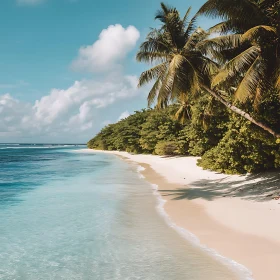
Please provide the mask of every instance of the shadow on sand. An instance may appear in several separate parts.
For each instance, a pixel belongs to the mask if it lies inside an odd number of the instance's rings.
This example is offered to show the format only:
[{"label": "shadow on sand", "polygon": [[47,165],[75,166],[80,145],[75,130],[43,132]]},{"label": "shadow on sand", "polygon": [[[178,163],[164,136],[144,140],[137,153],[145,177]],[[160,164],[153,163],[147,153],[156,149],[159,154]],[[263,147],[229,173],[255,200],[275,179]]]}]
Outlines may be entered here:
[{"label": "shadow on sand", "polygon": [[280,170],[278,171],[244,176],[240,176],[240,180],[233,180],[231,176],[226,176],[222,179],[216,180],[205,179],[197,181],[191,183],[191,187],[181,188],[174,190],[160,190],[162,196],[172,196],[174,200],[179,200],[186,199],[191,200],[201,198],[211,201],[217,198],[226,197],[239,197],[243,199],[258,201],[264,201],[273,199],[275,197],[280,197]]}]

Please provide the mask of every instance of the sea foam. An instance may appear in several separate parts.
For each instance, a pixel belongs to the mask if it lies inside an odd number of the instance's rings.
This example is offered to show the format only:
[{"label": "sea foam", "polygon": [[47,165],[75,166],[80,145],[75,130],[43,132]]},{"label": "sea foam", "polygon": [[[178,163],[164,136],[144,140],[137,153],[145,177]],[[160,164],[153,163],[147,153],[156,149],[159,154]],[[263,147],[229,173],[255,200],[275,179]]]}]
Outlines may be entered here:
[{"label": "sea foam", "polygon": [[[157,204],[156,208],[159,214],[165,221],[169,226],[179,233],[182,237],[209,254],[220,262],[228,267],[238,274],[239,278],[243,280],[255,280],[252,276],[252,272],[248,268],[241,264],[231,259],[227,258],[223,256],[213,249],[209,248],[201,243],[198,237],[186,229],[179,226],[174,222],[165,210],[164,206],[168,200],[164,200],[158,190],[159,186],[156,184],[150,184],[154,194],[157,200]],[[145,170],[144,166],[138,165],[137,167],[137,171],[141,179],[146,179],[144,175],[141,172]]]}]

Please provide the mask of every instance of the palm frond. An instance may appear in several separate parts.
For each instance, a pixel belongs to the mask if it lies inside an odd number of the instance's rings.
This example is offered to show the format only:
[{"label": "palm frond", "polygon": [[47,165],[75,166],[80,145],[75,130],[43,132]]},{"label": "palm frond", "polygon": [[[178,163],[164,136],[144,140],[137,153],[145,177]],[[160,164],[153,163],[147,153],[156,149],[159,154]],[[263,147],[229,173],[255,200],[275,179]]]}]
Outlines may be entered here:
[{"label": "palm frond", "polygon": [[[194,15],[188,23],[187,21],[187,17],[185,20],[185,18],[183,19],[184,27],[186,27],[184,34],[184,38],[187,39],[190,37],[190,36],[197,28],[196,24],[197,20],[197,15],[195,15],[195,17]],[[188,11],[189,13],[191,9],[191,6]]]},{"label": "palm frond", "polygon": [[185,26],[187,24],[190,13],[192,8],[190,7],[189,7],[182,20],[183,25]]},{"label": "palm frond", "polygon": [[194,96],[196,95],[200,88],[200,74],[195,67],[196,59],[191,59],[191,57],[189,57],[186,61],[182,75],[178,76],[178,81],[181,85],[180,89],[182,92],[186,92]]},{"label": "palm frond", "polygon": [[248,98],[249,98],[256,95],[256,90],[260,85],[261,81],[263,78],[265,74],[264,73],[264,68],[262,65],[261,60],[262,60],[260,56],[258,56],[247,71],[241,82],[238,87],[235,93],[235,98],[241,102],[246,102]]},{"label": "palm frond", "polygon": [[159,19],[161,22],[166,23],[166,18],[168,15],[169,14],[175,9],[167,5],[162,2],[161,3],[161,10],[158,10],[155,16],[155,19]]},{"label": "palm frond", "polygon": [[162,82],[162,85],[158,94],[158,106],[160,107],[165,106],[168,102],[169,101],[174,98],[174,94],[176,96],[179,91],[180,87],[175,83],[176,81],[177,75],[176,77],[177,71],[179,71],[185,61],[184,57],[178,54],[178,55],[174,56],[168,67],[167,73],[164,78]]},{"label": "palm frond", "polygon": [[269,35],[272,35],[277,36],[277,29],[271,26],[261,25],[258,26],[256,26],[250,29],[242,35],[242,40],[244,41],[248,40],[249,41],[255,41],[262,37]]},{"label": "palm frond", "polygon": [[179,108],[175,114],[175,119],[179,121],[183,125],[186,121],[191,119],[190,106],[189,101],[189,97],[187,93],[181,92],[178,96],[177,101]]},{"label": "palm frond", "polygon": [[153,29],[147,36],[145,41],[140,45],[139,51],[136,57],[137,61],[142,61],[143,58],[147,59],[148,58],[143,55],[146,54],[151,54],[151,58],[156,55],[158,59],[161,53],[164,58],[168,53],[171,46],[170,44],[162,32],[156,29]]},{"label": "palm frond", "polygon": [[225,55],[227,52],[231,52],[232,50],[240,48],[242,46],[241,35],[239,34],[233,34],[229,35],[225,35],[212,38],[203,40],[196,45],[197,49],[201,51],[204,55],[211,58],[211,59],[216,61],[221,64],[226,62],[227,58]]},{"label": "palm frond", "polygon": [[169,67],[174,69],[176,71],[177,69],[181,69],[179,68],[183,65],[182,64],[186,62],[186,58],[182,55],[180,54],[176,54],[175,56],[174,54],[172,61],[171,59],[170,65]]},{"label": "palm frond", "polygon": [[228,62],[214,78],[213,77],[212,83],[212,87],[215,87],[220,84],[224,82],[238,74],[239,75],[245,73],[246,69],[247,71],[259,54],[260,51],[258,47],[252,46]]},{"label": "palm frond", "polygon": [[168,53],[164,52],[145,52],[139,51],[136,56],[137,61],[139,62],[143,62],[150,63],[150,64],[156,62],[162,63],[168,61],[170,56],[169,55]]},{"label": "palm frond", "polygon": [[[254,26],[258,25],[260,22],[264,23],[266,19],[265,19],[263,14],[261,10],[259,9],[257,1],[245,0],[209,0],[199,9],[198,14],[201,15],[205,15],[209,17],[216,18],[221,18],[226,21],[229,20],[234,20],[237,24],[237,25],[240,30],[233,30],[236,31],[243,32],[249,29]],[[243,23],[238,26],[239,22]]]},{"label": "palm frond", "polygon": [[226,20],[228,21],[224,21],[217,24],[208,29],[208,32],[211,34],[219,34],[223,35],[237,31],[238,34],[239,28],[236,28],[236,22],[233,20]]},{"label": "palm frond", "polygon": [[162,85],[162,77],[159,77],[155,83],[154,84],[147,97],[148,105],[148,107],[152,107],[150,106],[154,103],[160,89]]},{"label": "palm frond", "polygon": [[257,111],[258,111],[260,105],[262,101],[262,89],[259,87],[257,87],[255,93],[253,104],[253,106],[256,112]]},{"label": "palm frond", "polygon": [[170,100],[170,95],[171,95],[175,79],[175,72],[173,72],[173,69],[169,69],[168,72],[162,81],[162,84],[159,90],[157,98],[157,107],[159,108],[165,108]]},{"label": "palm frond", "polygon": [[218,64],[214,61],[207,57],[203,57],[204,67],[201,67],[203,76],[209,77],[209,78],[217,74],[220,68]]},{"label": "palm frond", "polygon": [[144,71],[140,76],[138,86],[139,87],[143,86],[143,85],[148,83],[152,81],[153,80],[157,79],[163,75],[167,70],[167,65],[166,63],[162,63],[153,67],[148,70]]},{"label": "palm frond", "polygon": [[165,23],[163,27],[164,33],[166,37],[175,48],[180,49],[181,47],[184,43],[184,25],[180,17],[179,13],[175,8],[174,11],[170,12],[166,17]]},{"label": "palm frond", "polygon": [[206,39],[198,43],[197,48],[200,50],[205,52],[213,50],[213,49],[217,51],[221,51],[225,49],[235,48],[240,46],[242,43],[242,35],[240,34],[230,34],[232,35],[227,35],[215,37],[214,38]]},{"label": "palm frond", "polygon": [[197,28],[189,37],[186,43],[185,44],[183,49],[186,50],[192,50],[196,47],[198,43],[204,40],[208,35],[208,33],[201,28]]}]

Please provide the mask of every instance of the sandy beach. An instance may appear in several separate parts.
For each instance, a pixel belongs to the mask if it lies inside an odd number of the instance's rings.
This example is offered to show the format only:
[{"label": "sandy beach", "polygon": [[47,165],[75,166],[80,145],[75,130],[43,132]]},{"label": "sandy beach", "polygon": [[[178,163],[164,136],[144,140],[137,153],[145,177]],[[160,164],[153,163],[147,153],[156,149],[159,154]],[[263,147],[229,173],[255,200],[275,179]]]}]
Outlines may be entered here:
[{"label": "sandy beach", "polygon": [[[242,176],[220,174],[204,170],[196,165],[197,157],[162,157],[150,155],[134,155],[124,152],[109,152],[105,153],[112,153],[121,157],[126,160],[135,162],[146,168],[142,173],[150,183],[158,185],[159,194],[166,200],[164,207],[168,215],[177,226],[184,228],[196,236],[201,244],[223,256],[243,265],[250,270],[254,280],[280,280],[279,266],[280,256],[280,200],[275,199],[280,193],[280,176],[279,172]],[[94,153],[99,151],[85,150]]]}]

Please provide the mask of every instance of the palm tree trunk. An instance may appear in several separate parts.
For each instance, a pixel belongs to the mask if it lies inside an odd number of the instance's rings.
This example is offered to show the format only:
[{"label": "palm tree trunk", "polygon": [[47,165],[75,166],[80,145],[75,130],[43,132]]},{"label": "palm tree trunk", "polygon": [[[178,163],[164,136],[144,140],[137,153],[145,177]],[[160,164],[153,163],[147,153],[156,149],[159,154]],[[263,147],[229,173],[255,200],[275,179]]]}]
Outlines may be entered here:
[{"label": "palm tree trunk", "polygon": [[204,85],[201,87],[205,90],[218,100],[228,108],[234,112],[240,115],[248,120],[261,128],[266,131],[273,135],[274,137],[279,138],[280,138],[280,134],[279,134],[269,127],[262,123],[257,121],[244,111],[240,109],[228,102],[224,99],[218,94],[214,91],[212,90],[208,87]]}]

